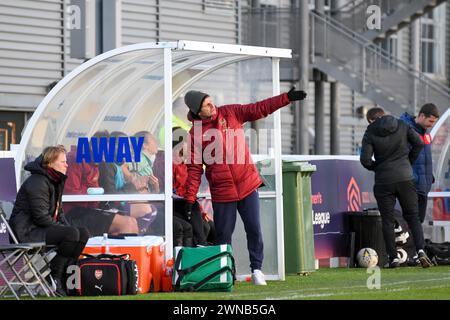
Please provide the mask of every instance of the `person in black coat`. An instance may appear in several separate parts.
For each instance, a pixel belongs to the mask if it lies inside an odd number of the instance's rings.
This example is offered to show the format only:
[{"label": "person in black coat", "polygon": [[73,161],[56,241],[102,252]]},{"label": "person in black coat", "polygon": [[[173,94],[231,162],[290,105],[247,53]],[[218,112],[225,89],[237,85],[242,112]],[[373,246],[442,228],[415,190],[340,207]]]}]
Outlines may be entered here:
[{"label": "person in black coat", "polygon": [[[395,226],[394,209],[397,198],[402,208],[403,215],[411,231],[418,254],[419,259],[423,267],[428,267],[432,265],[424,251],[424,243],[423,230],[419,218],[417,194],[413,179],[412,165],[416,160],[424,145],[418,134],[413,129],[403,122],[390,115],[385,115],[384,110],[380,108],[371,108],[367,114],[368,126],[363,138],[360,161],[366,169],[375,171],[375,178],[374,193],[382,219],[382,229],[389,260],[389,267],[394,268],[399,266],[400,262],[397,256],[395,237]],[[374,155],[375,161],[371,160]]]},{"label": "person in black coat", "polygon": [[65,218],[61,203],[66,175],[67,167],[66,151],[63,145],[46,147],[42,154],[32,162],[28,163],[24,169],[32,173],[25,181],[19,189],[10,220],[10,224],[19,242],[44,242],[48,245],[57,245],[57,254],[51,261],[51,273],[56,283],[58,295],[65,295],[65,290],[62,281],[67,264],[80,256],[89,238],[89,234],[86,228],[77,228],[70,226]]}]

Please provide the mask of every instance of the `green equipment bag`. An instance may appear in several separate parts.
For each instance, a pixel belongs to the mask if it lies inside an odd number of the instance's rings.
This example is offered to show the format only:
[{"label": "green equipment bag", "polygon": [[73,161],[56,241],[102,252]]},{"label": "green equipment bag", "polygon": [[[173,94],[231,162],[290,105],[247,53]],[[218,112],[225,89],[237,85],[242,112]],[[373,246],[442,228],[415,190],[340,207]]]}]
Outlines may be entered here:
[{"label": "green equipment bag", "polygon": [[197,247],[193,248],[189,247],[175,247],[175,262],[173,270],[173,287],[175,291],[223,291],[230,292],[233,287],[235,279],[235,264],[230,245],[216,245],[218,246]]}]

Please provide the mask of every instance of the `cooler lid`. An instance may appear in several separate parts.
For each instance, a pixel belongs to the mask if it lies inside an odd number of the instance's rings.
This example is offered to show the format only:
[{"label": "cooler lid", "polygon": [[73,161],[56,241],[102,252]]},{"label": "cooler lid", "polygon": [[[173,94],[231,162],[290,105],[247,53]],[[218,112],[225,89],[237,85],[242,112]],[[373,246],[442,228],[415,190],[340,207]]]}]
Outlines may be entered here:
[{"label": "cooler lid", "polygon": [[[163,237],[157,236],[127,236],[123,238],[125,239],[120,239],[108,238],[106,243],[110,246],[118,246],[127,247],[144,246],[146,247],[150,246],[154,246],[161,245],[164,241]],[[103,245],[103,239],[102,235],[97,237],[93,237],[89,239],[86,245],[88,247],[97,247]]]}]

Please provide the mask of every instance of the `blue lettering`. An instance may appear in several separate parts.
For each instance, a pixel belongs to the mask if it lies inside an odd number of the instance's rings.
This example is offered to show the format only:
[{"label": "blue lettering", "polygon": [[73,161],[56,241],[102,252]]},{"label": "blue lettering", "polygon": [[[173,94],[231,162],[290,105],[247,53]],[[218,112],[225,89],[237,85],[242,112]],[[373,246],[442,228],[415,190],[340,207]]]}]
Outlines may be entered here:
[{"label": "blue lettering", "polygon": [[96,137],[92,137],[91,140],[93,159],[95,163],[99,163],[103,161],[103,159],[107,162],[114,162],[114,150],[116,142],[116,137],[111,137],[108,145],[108,138],[106,137],[102,137],[98,138]]},{"label": "blue lettering", "polygon": [[99,163],[104,161],[108,163],[116,162],[120,163],[124,162],[133,162],[133,153],[135,162],[141,162],[141,153],[144,142],[144,137],[109,137],[111,138],[103,137],[91,137],[90,142],[88,137],[79,137],[78,140],[76,162],[80,163],[84,161],[88,163],[92,162]]},{"label": "blue lettering", "polygon": [[133,149],[135,158],[135,162],[139,163],[141,160],[141,152],[144,141],[144,137],[140,137],[138,138],[134,137],[130,137],[131,142]]},{"label": "blue lettering", "polygon": [[83,160],[87,162],[87,163],[91,162],[91,156],[90,151],[89,142],[88,138],[79,137],[78,140],[77,149],[76,162],[80,164]]},{"label": "blue lettering", "polygon": [[118,164],[123,162],[123,158],[125,158],[126,162],[132,162],[131,152],[128,137],[119,137],[118,142],[117,156],[117,160]]}]

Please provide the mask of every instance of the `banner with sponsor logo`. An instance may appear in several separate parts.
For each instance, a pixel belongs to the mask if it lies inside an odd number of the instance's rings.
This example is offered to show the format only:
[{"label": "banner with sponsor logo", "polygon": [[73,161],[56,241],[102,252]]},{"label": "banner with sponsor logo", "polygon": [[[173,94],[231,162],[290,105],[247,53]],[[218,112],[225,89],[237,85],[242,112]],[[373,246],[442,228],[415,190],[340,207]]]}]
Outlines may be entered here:
[{"label": "banner with sponsor logo", "polygon": [[[365,208],[377,207],[376,201],[373,194],[374,174],[362,167],[357,156],[336,157],[308,156],[283,156],[283,160],[294,161],[306,161],[316,166],[317,170],[312,175],[312,209],[314,232],[315,255],[316,259],[328,259],[332,257],[344,257],[348,255],[348,232],[345,219],[345,212],[352,211],[361,211]],[[212,205],[209,199],[201,200],[204,211],[212,215]],[[207,183],[203,176],[202,192],[208,193]]]},{"label": "banner with sponsor logo", "polygon": [[358,158],[354,160],[341,159],[307,160],[312,164],[316,165],[317,170],[312,176],[312,201],[315,248],[315,253],[316,259],[324,259],[332,257],[343,257],[348,255],[348,247],[347,228],[345,218],[345,212],[352,211],[361,211],[365,208],[372,208],[377,206],[373,193],[374,176],[372,172],[368,171],[362,167]]}]

